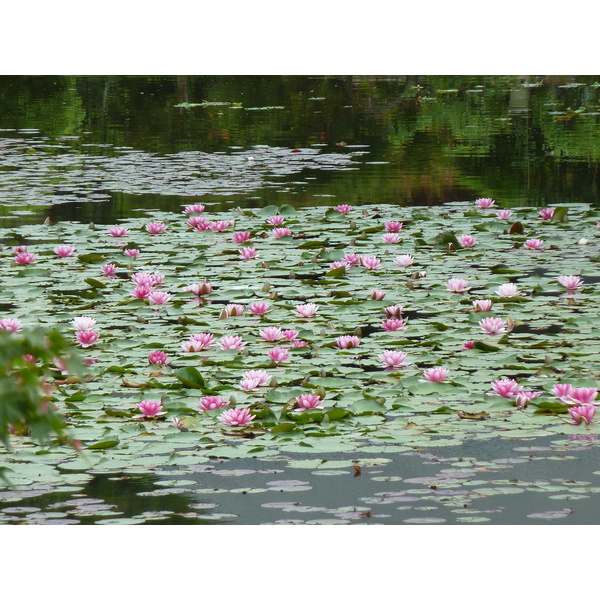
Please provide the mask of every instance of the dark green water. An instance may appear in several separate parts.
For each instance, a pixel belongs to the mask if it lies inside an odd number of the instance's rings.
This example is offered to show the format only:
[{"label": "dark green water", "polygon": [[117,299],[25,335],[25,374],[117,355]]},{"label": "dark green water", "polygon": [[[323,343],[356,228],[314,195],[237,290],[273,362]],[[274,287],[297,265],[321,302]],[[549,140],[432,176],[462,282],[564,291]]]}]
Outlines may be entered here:
[{"label": "dark green water", "polygon": [[[19,219],[79,219],[108,224],[131,215],[136,208],[151,207],[179,210],[180,205],[198,200],[221,209],[233,206],[289,203],[293,205],[394,203],[400,205],[431,205],[480,197],[496,197],[504,207],[572,202],[598,203],[598,168],[600,161],[600,77],[496,76],[318,76],[183,76],[177,77],[65,76],[57,77],[0,77],[0,214],[9,218],[14,208],[31,207],[33,216],[19,215]],[[290,161],[305,157],[307,151],[332,158],[323,162],[307,160],[304,169]],[[251,185],[239,166],[252,168]],[[351,164],[336,164],[334,159],[351,160]],[[32,173],[39,182],[31,189]]]}]

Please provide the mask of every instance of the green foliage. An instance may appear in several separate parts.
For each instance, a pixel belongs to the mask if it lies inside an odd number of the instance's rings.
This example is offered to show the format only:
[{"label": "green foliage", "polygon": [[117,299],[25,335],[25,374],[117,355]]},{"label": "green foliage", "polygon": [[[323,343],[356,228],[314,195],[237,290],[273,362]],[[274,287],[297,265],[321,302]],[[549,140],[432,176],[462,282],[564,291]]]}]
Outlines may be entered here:
[{"label": "green foliage", "polygon": [[[39,442],[45,441],[54,433],[62,442],[67,439],[63,432],[64,424],[51,399],[55,389],[53,382],[56,369],[53,360],[59,358],[63,360],[72,374],[76,375],[81,373],[81,363],[75,351],[58,331],[38,328],[19,334],[0,331],[0,441],[9,447],[9,433],[15,433],[19,435],[30,435]],[[35,357],[35,364],[26,359],[26,354]]]}]

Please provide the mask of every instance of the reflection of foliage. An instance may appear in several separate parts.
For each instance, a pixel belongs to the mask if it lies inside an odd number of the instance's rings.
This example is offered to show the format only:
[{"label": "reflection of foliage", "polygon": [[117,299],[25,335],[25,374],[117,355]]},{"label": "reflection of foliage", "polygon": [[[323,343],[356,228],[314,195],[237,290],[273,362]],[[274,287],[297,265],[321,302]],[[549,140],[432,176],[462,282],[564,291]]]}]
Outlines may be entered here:
[{"label": "reflection of foliage", "polygon": [[[104,145],[81,151],[111,156],[113,146],[130,147],[164,155],[184,151],[229,152],[236,146],[246,149],[258,144],[296,148],[317,144],[336,149],[336,144],[365,144],[369,153],[364,161],[390,161],[392,171],[369,166],[362,175],[346,172],[341,176],[325,172],[314,173],[319,183],[334,184],[327,192],[349,202],[391,201],[408,204],[427,199],[437,203],[456,199],[456,194],[496,196],[517,204],[576,200],[597,201],[593,174],[582,171],[586,161],[600,161],[600,139],[596,116],[580,114],[565,119],[583,107],[588,114],[597,110],[600,90],[593,77],[569,78],[524,78],[517,76],[336,76],[314,77],[282,76],[157,76],[149,77],[93,76],[89,77],[6,77],[0,79],[0,127],[37,127],[45,135],[88,132],[81,142]],[[121,218],[139,204],[137,199],[126,194],[115,215]],[[104,208],[99,204],[84,208],[89,218],[99,222]],[[164,206],[164,196],[147,199],[158,208]],[[312,201],[301,189],[296,199],[301,204]],[[256,109],[282,106],[277,111]],[[261,197],[270,195],[269,190],[260,190]],[[193,109],[176,108],[197,104]]]},{"label": "reflection of foliage", "polygon": [[[63,336],[56,330],[45,331],[40,328],[22,334],[8,333],[0,330],[0,441],[8,445],[8,432],[23,435],[30,435],[40,441],[47,440],[51,434],[57,435],[60,440],[65,441],[64,425],[51,400],[51,395],[54,389],[52,384],[53,378],[51,369],[54,365],[53,361],[68,355],[73,358],[65,359],[71,369],[78,370],[79,364],[73,350]],[[35,363],[30,362],[26,356],[35,357]]]},{"label": "reflection of foliage", "polygon": [[76,77],[11,77],[5,76],[0,78],[0,92],[1,122],[3,127],[16,128],[36,128],[42,130],[45,135],[60,136],[81,134],[85,113],[82,99],[75,87]]}]

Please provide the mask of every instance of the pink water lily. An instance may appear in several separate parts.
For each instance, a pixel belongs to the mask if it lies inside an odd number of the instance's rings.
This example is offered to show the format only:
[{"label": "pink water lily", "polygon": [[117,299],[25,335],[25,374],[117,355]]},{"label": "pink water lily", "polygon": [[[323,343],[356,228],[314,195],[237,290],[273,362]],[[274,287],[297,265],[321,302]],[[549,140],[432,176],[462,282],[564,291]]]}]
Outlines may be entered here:
[{"label": "pink water lily", "polygon": [[475,201],[477,207],[480,208],[485,209],[493,207],[495,204],[495,200],[494,200],[490,198],[480,198]]},{"label": "pink water lily", "polygon": [[404,308],[400,305],[394,305],[386,307],[385,306],[385,310],[387,317],[397,319],[401,317],[403,309]]},{"label": "pink water lily", "polygon": [[162,366],[166,365],[168,361],[169,357],[165,352],[157,350],[149,352],[148,357],[149,364],[153,365]]},{"label": "pink water lily", "polygon": [[208,230],[212,227],[210,223],[205,216],[194,215],[189,218],[186,222],[188,226],[197,231],[200,232]]},{"label": "pink water lily", "polygon": [[590,404],[595,403],[597,397],[598,391],[596,388],[577,387],[572,387],[569,393],[559,399],[567,404]]},{"label": "pink water lily", "polygon": [[269,303],[265,302],[256,302],[248,305],[248,311],[255,315],[263,315],[269,312],[270,307]]},{"label": "pink water lily", "polygon": [[386,292],[378,289],[372,289],[370,293],[370,296],[372,300],[382,300],[385,298]]},{"label": "pink water lily", "polygon": [[263,339],[267,341],[275,341],[279,339],[282,335],[282,331],[279,327],[271,326],[273,327],[268,327],[260,331],[260,334]]},{"label": "pink water lily", "polygon": [[498,296],[506,298],[518,296],[519,292],[516,284],[508,282],[499,286],[496,292]]},{"label": "pink water lily", "polygon": [[243,379],[256,379],[259,386],[265,386],[269,384],[271,377],[265,370],[259,370],[250,370],[244,373]]},{"label": "pink water lily", "polygon": [[137,272],[132,274],[131,279],[137,286],[141,286],[154,287],[155,283],[155,279],[153,275],[148,273]]},{"label": "pink water lily", "polygon": [[243,314],[244,310],[244,306],[243,306],[239,304],[227,304],[225,308],[226,312],[229,317],[234,316],[240,316]]},{"label": "pink water lily", "polygon": [[394,262],[398,267],[403,268],[410,266],[414,263],[414,259],[411,254],[406,254],[404,255],[400,255],[396,257],[395,256]]},{"label": "pink water lily", "polygon": [[144,417],[153,417],[160,416],[166,414],[166,411],[163,411],[163,404],[159,401],[145,400],[136,405]]},{"label": "pink water lily", "polygon": [[446,289],[451,292],[462,293],[468,291],[470,288],[467,281],[463,279],[452,278],[447,281]]},{"label": "pink water lily", "polygon": [[227,406],[231,403],[222,396],[205,396],[200,398],[200,402],[196,406],[202,411],[208,411]]},{"label": "pink water lily", "polygon": [[191,284],[183,288],[183,291],[187,292],[191,292],[196,295],[200,296],[205,295],[210,295],[212,292],[212,285],[205,279],[204,281],[199,283]]},{"label": "pink water lily", "polygon": [[16,318],[5,318],[0,320],[0,329],[9,333],[16,333],[20,332],[23,328],[22,322]]},{"label": "pink water lily", "polygon": [[123,249],[123,254],[132,258],[136,258],[139,254],[141,250],[134,248]]},{"label": "pink water lily", "polygon": [[491,384],[494,391],[493,393],[489,393],[488,395],[495,395],[507,398],[512,398],[514,397],[523,390],[523,386],[519,385],[514,379],[504,378],[492,382]]},{"label": "pink water lily", "polygon": [[277,363],[286,361],[290,359],[290,356],[287,348],[276,347],[269,350],[268,355],[270,359]]},{"label": "pink water lily", "polygon": [[372,255],[365,255],[361,257],[361,266],[366,270],[378,270],[381,262],[376,256]]},{"label": "pink water lily", "polygon": [[248,408],[240,409],[232,408],[222,413],[218,417],[218,419],[228,426],[245,426],[252,422],[255,418],[255,416],[250,414],[250,412]]},{"label": "pink water lily", "polygon": [[398,233],[402,230],[403,224],[403,223],[395,221],[389,221],[384,224],[384,225],[387,231],[391,233]]},{"label": "pink water lily", "polygon": [[476,238],[470,235],[463,235],[457,238],[460,245],[464,248],[473,247],[477,242]]},{"label": "pink water lily", "polygon": [[354,335],[352,336],[341,336],[336,339],[336,345],[341,349],[346,349],[353,348],[357,347],[360,343],[360,338]]},{"label": "pink water lily", "polygon": [[301,340],[294,340],[292,346],[293,347],[295,348],[300,347],[307,347],[308,345],[309,344],[305,341]]},{"label": "pink water lily", "polygon": [[13,247],[12,252],[12,253],[16,255],[17,254],[24,253],[28,251],[28,247],[25,245],[21,245]]},{"label": "pink water lily", "polygon": [[569,408],[568,411],[571,417],[573,418],[574,424],[579,425],[584,422],[588,425],[590,424],[596,412],[596,406],[592,404],[581,404]]},{"label": "pink water lily", "polygon": [[281,238],[292,235],[292,231],[289,228],[285,227],[278,227],[273,229],[273,231],[274,237],[278,239]]},{"label": "pink water lily", "polygon": [[307,410],[314,409],[321,409],[324,401],[325,400],[318,395],[314,394],[303,394],[295,398],[297,406],[294,410],[294,412],[303,412]]},{"label": "pink water lily", "polygon": [[166,229],[166,225],[164,223],[160,222],[151,222],[146,225],[146,230],[151,234],[158,234],[162,233],[167,230]]},{"label": "pink water lily", "polygon": [[242,350],[246,345],[241,336],[233,335],[226,335],[221,338],[219,345],[222,350]]},{"label": "pink water lily", "polygon": [[238,243],[239,244],[244,243],[249,241],[251,237],[251,232],[243,231],[238,231],[233,234],[232,239],[234,243]]},{"label": "pink water lily", "polygon": [[153,291],[152,287],[148,285],[142,285],[137,287],[131,292],[130,296],[136,299],[141,299],[146,300]]},{"label": "pink water lily", "polygon": [[538,214],[544,220],[551,220],[554,214],[555,210],[554,208],[545,208],[540,210]]},{"label": "pink water lily", "polygon": [[343,268],[346,269],[348,268],[348,264],[343,261],[335,261],[331,263],[330,262],[329,269],[331,270],[339,268]]},{"label": "pink water lily", "polygon": [[501,335],[507,332],[507,323],[498,317],[489,317],[481,320],[479,324],[484,333],[491,335]]},{"label": "pink water lily", "polygon": [[70,256],[74,253],[76,249],[74,246],[68,245],[59,245],[54,248],[54,250],[55,254],[61,258],[65,258]]},{"label": "pink water lily", "polygon": [[37,257],[34,253],[26,252],[16,253],[14,260],[15,263],[21,265],[26,265],[35,263],[37,261]]},{"label": "pink water lily", "polygon": [[385,319],[381,324],[383,329],[387,331],[397,331],[405,327],[406,323],[403,319]]},{"label": "pink water lily", "polygon": [[505,209],[500,209],[496,214],[497,218],[504,220],[508,219],[512,215],[512,211]]},{"label": "pink water lily", "polygon": [[258,378],[248,377],[244,377],[240,382],[240,389],[247,391],[252,391],[260,386],[260,381]]},{"label": "pink water lily", "polygon": [[309,318],[314,316],[318,310],[318,306],[313,303],[309,303],[301,305],[296,307],[296,314],[298,317]]},{"label": "pink water lily", "polygon": [[564,401],[569,397],[573,388],[571,384],[555,384],[552,390],[555,395],[559,398]]},{"label": "pink water lily", "polygon": [[214,344],[214,337],[212,333],[200,333],[198,334],[194,334],[190,336],[190,340],[195,342],[199,342],[203,348],[208,348]]},{"label": "pink water lily", "polygon": [[406,353],[399,351],[391,350],[387,350],[378,356],[383,362],[386,366],[386,370],[392,370],[403,367],[407,366],[408,363],[404,362],[407,357]]},{"label": "pink water lily", "polygon": [[272,225],[273,226],[281,226],[284,222],[284,217],[280,215],[273,215],[267,219],[268,224]]},{"label": "pink water lily", "polygon": [[333,207],[335,208],[333,209],[343,214],[348,214],[352,209],[351,205],[344,204]]},{"label": "pink water lily", "polygon": [[201,342],[196,340],[191,339],[186,341],[182,342],[182,348],[184,352],[193,353],[197,352],[201,352],[205,347]]},{"label": "pink water lily", "polygon": [[226,231],[231,225],[231,222],[227,220],[221,220],[214,222],[210,223],[209,227],[211,231],[219,233]]},{"label": "pink water lily", "polygon": [[75,317],[72,321],[73,328],[80,331],[84,331],[93,329],[96,325],[96,319],[89,317],[82,316],[78,317]]},{"label": "pink water lily", "polygon": [[132,274],[131,278],[134,283],[139,286],[143,285],[147,285],[153,287],[161,284],[164,279],[164,274],[160,273],[147,273],[140,272]]},{"label": "pink water lily", "polygon": [[529,391],[523,391],[516,394],[514,398],[518,408],[525,408],[531,399],[541,396],[539,392]]},{"label": "pink water lily", "polygon": [[78,330],[76,332],[76,336],[82,348],[86,348],[96,344],[99,338],[99,334],[92,330]]},{"label": "pink water lily", "polygon": [[151,304],[162,305],[166,304],[171,300],[171,295],[164,291],[152,291],[148,296],[148,300]]},{"label": "pink water lily", "polygon": [[343,261],[347,264],[348,268],[356,267],[360,265],[361,263],[361,257],[359,254],[355,253],[346,253],[343,258]]},{"label": "pink water lily", "polygon": [[108,229],[109,236],[110,235],[114,237],[122,237],[126,236],[129,232],[130,231],[126,227],[122,227],[116,226]]},{"label": "pink water lily", "polygon": [[399,233],[389,232],[382,235],[382,240],[384,243],[397,244],[402,240],[398,234]]},{"label": "pink water lily", "polygon": [[70,359],[67,355],[62,357],[54,357],[53,362],[54,366],[58,369],[61,375],[69,375],[69,369],[67,363]]},{"label": "pink water lily", "polygon": [[426,381],[433,382],[440,382],[444,381],[447,377],[449,373],[449,369],[440,367],[436,367],[425,370],[422,375],[424,376]]},{"label": "pink water lily", "polygon": [[540,239],[536,238],[531,238],[533,239],[529,239],[524,243],[524,247],[528,249],[535,250],[541,250],[544,242]]},{"label": "pink water lily", "polygon": [[258,255],[256,248],[248,246],[249,247],[243,247],[239,249],[239,253],[241,257],[244,261],[252,259],[257,257]]},{"label": "pink water lily", "polygon": [[473,307],[476,312],[487,312],[491,310],[493,304],[492,300],[487,299],[483,300],[473,300]]},{"label": "pink water lily", "polygon": [[281,334],[285,339],[289,341],[293,341],[299,334],[298,330],[293,329],[289,329],[291,330],[283,330],[282,329]]},{"label": "pink water lily", "polygon": [[116,265],[112,263],[109,263],[102,266],[101,269],[103,276],[109,278],[116,278]]},{"label": "pink water lily", "polygon": [[562,275],[557,278],[558,283],[563,286],[569,291],[575,290],[581,286],[583,282],[579,276],[571,275]]},{"label": "pink water lily", "polygon": [[204,212],[205,208],[205,205],[201,204],[195,204],[191,205],[187,205],[184,207],[183,214],[188,215],[186,214],[193,213],[200,213]]}]

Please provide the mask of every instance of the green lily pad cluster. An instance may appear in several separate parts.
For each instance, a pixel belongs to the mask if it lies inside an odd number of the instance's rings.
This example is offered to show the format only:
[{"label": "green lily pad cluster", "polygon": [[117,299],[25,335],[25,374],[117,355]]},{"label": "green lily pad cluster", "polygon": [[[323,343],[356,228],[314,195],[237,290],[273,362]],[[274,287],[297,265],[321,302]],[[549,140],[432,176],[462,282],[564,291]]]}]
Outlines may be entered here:
[{"label": "green lily pad cluster", "polygon": [[[19,226],[5,233],[0,273],[2,312],[22,321],[24,329],[40,326],[59,330],[80,347],[87,364],[87,376],[76,378],[56,367],[52,400],[68,424],[67,432],[89,450],[80,456],[70,449],[62,449],[57,468],[95,473],[148,469],[168,459],[171,464],[194,464],[208,457],[275,456],[282,452],[396,452],[439,445],[460,445],[465,439],[525,435],[532,437],[599,429],[595,423],[577,428],[551,390],[557,382],[597,388],[599,342],[593,330],[598,309],[598,211],[582,204],[555,210],[556,219],[542,219],[535,208],[516,208],[508,218],[498,219],[495,210],[458,202],[441,207],[353,206],[340,211],[325,207],[296,209],[289,205],[215,213],[198,207],[185,213],[140,210],[140,217],[117,224],[128,231],[121,238],[109,234],[109,227],[73,222]],[[511,377],[526,389],[539,393],[524,410],[511,399],[492,395],[491,381]],[[161,304],[133,296],[135,273],[157,278],[154,290],[166,293]],[[85,346],[77,336],[72,324],[75,317],[95,318],[98,339]],[[246,426],[228,426],[224,413],[245,407],[253,418]],[[496,317],[506,323],[506,331],[496,336],[485,333],[479,321]],[[393,306],[401,306],[402,327],[391,331],[382,326]],[[556,280],[561,275],[578,275],[584,283],[571,295]],[[297,332],[296,338],[267,340],[260,332],[276,327]],[[268,380],[250,389],[241,385],[248,371],[265,371]],[[14,246],[26,246],[36,259],[27,265],[15,263]],[[388,369],[380,356],[389,351],[407,355],[398,368]],[[396,243],[383,240],[388,221],[402,222]],[[437,366],[449,371],[444,381],[428,381],[422,373]],[[183,343],[203,334],[212,334],[213,341],[188,351]],[[145,418],[137,406],[144,401],[159,402],[162,410]],[[203,411],[197,405],[207,396],[223,398],[222,407]],[[305,394],[319,397],[319,407],[302,410],[297,399]],[[56,245],[74,245],[75,253],[62,259],[53,252]],[[465,291],[448,291],[448,279],[465,279]],[[498,296],[499,286],[516,283],[516,296]],[[336,342],[340,336],[356,336],[358,344],[343,348]],[[475,311],[473,300],[493,300],[490,311]],[[523,245],[531,237],[543,240],[542,250],[532,250]],[[209,282],[211,293],[196,294],[189,286]],[[168,358],[152,365],[147,356],[158,350]],[[463,248],[459,241],[462,235],[474,236],[476,243]],[[233,232],[250,232],[248,241],[234,242]],[[412,255],[413,263],[399,267],[397,256]],[[238,337],[239,344],[222,348],[224,337]],[[315,305],[312,315],[298,314],[302,305]],[[213,230],[197,224],[200,216],[207,223],[222,223]],[[287,349],[283,360],[274,359],[273,348]],[[164,223],[155,235],[148,232],[148,223]],[[254,248],[256,256],[244,259],[242,248]],[[139,250],[138,256],[128,256],[124,250]],[[262,309],[252,313],[252,304],[263,304]],[[275,229],[289,228],[280,238]]]}]

